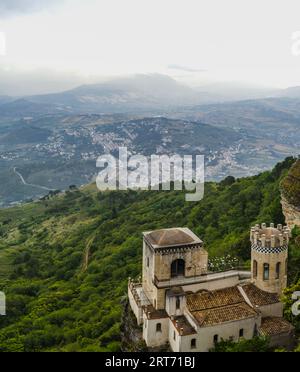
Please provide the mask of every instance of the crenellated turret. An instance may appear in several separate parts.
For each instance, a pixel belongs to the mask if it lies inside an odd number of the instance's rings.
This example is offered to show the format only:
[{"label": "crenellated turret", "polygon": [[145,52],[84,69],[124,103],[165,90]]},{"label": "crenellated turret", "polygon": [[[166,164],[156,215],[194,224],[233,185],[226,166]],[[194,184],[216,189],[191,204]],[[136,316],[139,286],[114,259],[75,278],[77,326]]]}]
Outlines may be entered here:
[{"label": "crenellated turret", "polygon": [[269,228],[266,223],[260,225],[258,224],[251,228],[250,239],[252,246],[252,282],[260,288],[268,292],[275,292],[280,294],[287,284],[287,270],[288,248],[291,232],[289,228],[280,224],[278,224],[276,229],[274,223],[271,223]]}]

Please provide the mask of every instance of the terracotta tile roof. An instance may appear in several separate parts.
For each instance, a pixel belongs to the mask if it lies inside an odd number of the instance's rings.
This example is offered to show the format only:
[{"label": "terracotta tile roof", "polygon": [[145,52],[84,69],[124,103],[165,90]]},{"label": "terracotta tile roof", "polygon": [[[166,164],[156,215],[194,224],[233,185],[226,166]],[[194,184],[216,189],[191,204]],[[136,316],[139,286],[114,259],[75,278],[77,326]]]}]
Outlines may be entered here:
[{"label": "terracotta tile roof", "polygon": [[227,322],[234,321],[251,318],[257,316],[257,312],[255,310],[245,303],[241,303],[233,305],[219,307],[212,309],[205,310],[192,312],[192,314],[197,321],[200,327],[203,327],[215,325]]},{"label": "terracotta tile roof", "polygon": [[187,304],[188,308],[191,312],[196,311],[206,310],[214,308],[219,307],[241,303],[245,302],[244,298],[237,287],[232,287],[228,288],[222,289],[209,292],[204,292],[196,294],[188,295],[187,298]]},{"label": "terracotta tile roof", "polygon": [[180,317],[175,317],[172,321],[179,334],[184,335],[182,336],[197,334],[197,333],[193,327],[192,327],[188,321],[185,316],[178,316]]},{"label": "terracotta tile roof", "polygon": [[200,327],[210,326],[232,321],[251,318],[257,316],[257,312],[250,306],[246,303],[244,298],[237,287],[231,287],[223,289],[208,292],[204,292],[196,294],[187,295],[187,305],[189,310],[196,320]]},{"label": "terracotta tile roof", "polygon": [[259,331],[261,335],[266,336],[272,336],[287,333],[293,332],[294,328],[290,323],[285,320],[281,318],[271,317],[266,318],[262,319],[262,323],[260,328]]},{"label": "terracotta tile roof", "polygon": [[269,293],[262,290],[257,287],[253,284],[247,284],[242,287],[242,288],[246,294],[253,306],[264,306],[280,302],[280,300],[278,294],[274,293]]},{"label": "terracotta tile roof", "polygon": [[144,306],[143,309],[147,317],[147,319],[151,320],[154,319],[162,319],[167,318],[169,317],[166,311],[164,310],[157,310],[151,305],[147,305],[149,306]]}]

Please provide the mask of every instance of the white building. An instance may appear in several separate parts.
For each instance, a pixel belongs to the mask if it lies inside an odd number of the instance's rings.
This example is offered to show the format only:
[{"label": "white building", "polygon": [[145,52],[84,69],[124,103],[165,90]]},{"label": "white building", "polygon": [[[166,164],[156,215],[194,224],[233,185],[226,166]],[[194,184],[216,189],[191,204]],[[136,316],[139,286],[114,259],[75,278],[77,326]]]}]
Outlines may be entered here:
[{"label": "white building", "polygon": [[[279,299],[283,284],[286,283],[286,269],[280,264],[287,261],[289,230],[279,225],[276,230],[273,225],[268,229],[265,224],[258,225],[251,230],[252,252],[252,272],[235,270],[213,273],[208,272],[208,252],[203,248],[203,243],[193,232],[186,228],[168,229],[144,233],[143,254],[143,276],[140,282],[129,280],[128,293],[130,305],[137,319],[137,323],[143,326],[143,337],[149,349],[168,345],[175,352],[208,352],[218,341],[227,340],[251,339],[256,335],[270,336],[271,345],[290,345],[293,339],[293,327],[283,319],[283,306]],[[277,294],[261,288],[278,288]]]}]

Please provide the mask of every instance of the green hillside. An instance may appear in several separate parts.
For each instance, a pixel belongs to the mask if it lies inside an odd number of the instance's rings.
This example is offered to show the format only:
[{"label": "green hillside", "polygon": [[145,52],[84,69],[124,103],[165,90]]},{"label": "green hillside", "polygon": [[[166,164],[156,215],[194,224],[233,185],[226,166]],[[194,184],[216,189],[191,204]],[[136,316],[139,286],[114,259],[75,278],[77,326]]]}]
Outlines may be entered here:
[{"label": "green hillside", "polygon": [[[0,289],[7,294],[8,316],[0,318],[0,351],[114,351],[119,349],[120,322],[122,309],[120,302],[127,292],[127,278],[139,276],[141,269],[142,241],[141,233],[146,230],[179,226],[188,226],[203,239],[211,256],[221,256],[229,254],[238,258],[241,264],[247,265],[250,257],[249,236],[249,227],[258,222],[269,222],[284,223],[280,200],[279,184],[282,177],[286,175],[295,159],[289,158],[273,170],[254,177],[236,180],[230,177],[218,184],[210,183],[206,185],[205,198],[199,203],[186,203],[184,192],[116,192],[98,193],[94,184],[47,200],[0,211]],[[291,258],[291,282],[299,279],[300,258],[294,249]]]}]

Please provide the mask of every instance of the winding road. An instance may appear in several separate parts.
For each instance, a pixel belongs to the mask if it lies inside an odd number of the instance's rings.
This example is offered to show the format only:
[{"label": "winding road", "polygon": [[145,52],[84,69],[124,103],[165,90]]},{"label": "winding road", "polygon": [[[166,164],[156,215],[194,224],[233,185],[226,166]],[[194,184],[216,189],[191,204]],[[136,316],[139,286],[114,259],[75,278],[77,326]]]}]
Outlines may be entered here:
[{"label": "winding road", "polygon": [[37,188],[47,191],[56,191],[53,189],[51,189],[44,186],[33,184],[31,184],[27,183],[21,173],[18,172],[16,167],[14,167],[13,170],[15,174],[19,177],[23,185]]}]

